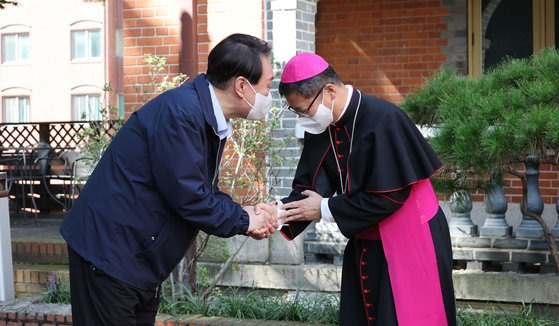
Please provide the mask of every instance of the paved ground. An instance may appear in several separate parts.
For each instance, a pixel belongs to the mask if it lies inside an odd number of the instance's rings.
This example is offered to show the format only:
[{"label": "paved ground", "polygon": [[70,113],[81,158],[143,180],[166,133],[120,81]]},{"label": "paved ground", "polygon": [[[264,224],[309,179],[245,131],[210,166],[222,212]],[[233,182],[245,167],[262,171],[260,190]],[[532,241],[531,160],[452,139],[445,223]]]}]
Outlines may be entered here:
[{"label": "paved ground", "polygon": [[59,228],[65,216],[61,214],[53,215],[39,215],[36,221],[34,215],[30,214],[26,216],[11,214],[10,219],[12,241],[13,240],[34,239],[63,240],[59,232]]}]

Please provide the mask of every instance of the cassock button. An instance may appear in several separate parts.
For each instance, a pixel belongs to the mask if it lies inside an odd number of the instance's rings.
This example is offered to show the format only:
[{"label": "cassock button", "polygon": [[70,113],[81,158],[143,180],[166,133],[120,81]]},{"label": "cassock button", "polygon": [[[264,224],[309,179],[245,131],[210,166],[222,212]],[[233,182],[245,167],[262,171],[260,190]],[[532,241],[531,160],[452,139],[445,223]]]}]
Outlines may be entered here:
[{"label": "cassock button", "polygon": [[339,159],[343,158],[343,155],[342,154],[338,154],[337,156]]},{"label": "cassock button", "polygon": [[336,127],[336,131],[341,131],[341,128],[340,127]]},{"label": "cassock button", "polygon": [[363,253],[366,253],[367,252],[367,248],[364,247],[362,250]]},{"label": "cassock button", "polygon": [[374,305],[373,304],[367,303],[366,306],[366,308],[370,308]]},{"label": "cassock button", "polygon": [[371,321],[375,320],[375,317],[368,317],[368,320]]},{"label": "cassock button", "polygon": [[341,144],[344,142],[340,141],[336,141],[336,144],[340,145]]},{"label": "cassock button", "polygon": [[368,276],[362,276],[362,278],[361,276],[362,280],[366,280],[370,277]]},{"label": "cassock button", "polygon": [[364,294],[368,294],[370,291],[371,290],[365,289],[363,291]]},{"label": "cassock button", "polygon": [[368,262],[362,261],[361,262],[361,266],[365,266],[367,263]]}]

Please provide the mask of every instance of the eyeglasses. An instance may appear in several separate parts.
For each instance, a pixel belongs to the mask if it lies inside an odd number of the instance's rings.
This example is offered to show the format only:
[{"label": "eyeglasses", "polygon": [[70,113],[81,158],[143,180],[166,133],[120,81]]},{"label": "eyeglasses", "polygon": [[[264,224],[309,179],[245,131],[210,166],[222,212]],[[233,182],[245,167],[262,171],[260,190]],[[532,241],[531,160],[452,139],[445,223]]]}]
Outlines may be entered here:
[{"label": "eyeglasses", "polygon": [[305,110],[301,111],[298,111],[293,108],[286,102],[284,106],[284,109],[286,109],[300,116],[308,117],[308,113],[316,100],[321,93],[324,88],[324,86],[323,86],[316,95],[313,99],[309,106]]}]

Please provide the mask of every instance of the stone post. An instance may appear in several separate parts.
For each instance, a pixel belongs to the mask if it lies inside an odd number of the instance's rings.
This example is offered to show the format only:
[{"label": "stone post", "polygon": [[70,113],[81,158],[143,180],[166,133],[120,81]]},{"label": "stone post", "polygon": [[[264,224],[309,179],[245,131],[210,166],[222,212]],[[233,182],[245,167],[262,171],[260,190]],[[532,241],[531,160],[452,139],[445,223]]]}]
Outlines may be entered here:
[{"label": "stone post", "polygon": [[7,178],[6,173],[2,172],[0,175],[0,301],[14,300],[14,285],[13,274],[12,251],[10,228],[9,210],[8,205]]},{"label": "stone post", "polygon": [[507,203],[506,198],[502,184],[502,174],[498,173],[494,173],[491,178],[491,186],[485,197],[485,210],[487,214],[486,220],[480,230],[480,235],[488,237],[506,237],[511,235],[511,226],[508,225],[505,219],[505,214],[507,210]]},{"label": "stone post", "polygon": [[[529,156],[525,162],[526,172],[525,170],[527,191],[527,207],[529,211],[535,214],[541,215],[543,211],[544,207],[542,199],[540,195],[539,186],[539,161],[537,157],[533,156]],[[543,238],[544,234],[543,229],[537,221],[529,217],[523,215],[521,223],[516,231],[516,237],[523,238]]]},{"label": "stone post", "polygon": [[449,225],[451,236],[476,236],[478,233],[477,226],[473,224],[471,219],[472,201],[469,191],[465,190],[459,190],[452,193],[449,201],[451,213],[451,219]]}]

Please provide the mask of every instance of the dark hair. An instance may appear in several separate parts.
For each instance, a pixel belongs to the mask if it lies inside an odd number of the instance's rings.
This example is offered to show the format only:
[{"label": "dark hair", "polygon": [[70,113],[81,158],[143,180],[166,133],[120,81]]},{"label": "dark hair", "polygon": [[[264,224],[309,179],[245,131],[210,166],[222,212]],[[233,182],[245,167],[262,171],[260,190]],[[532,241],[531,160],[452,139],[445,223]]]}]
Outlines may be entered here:
[{"label": "dark hair", "polygon": [[317,75],[303,80],[291,83],[280,83],[278,89],[281,96],[288,96],[295,92],[300,93],[304,98],[309,98],[316,95],[325,85],[329,83],[336,84],[340,84],[341,82],[340,78],[331,66],[328,66],[324,71]]},{"label": "dark hair", "polygon": [[262,74],[262,68],[261,55],[268,55],[271,50],[270,46],[264,41],[256,37],[249,35],[237,33],[230,35],[217,44],[209,53],[206,77],[211,84],[219,89],[225,89],[233,79],[239,76],[246,77],[251,84],[257,84]]}]

